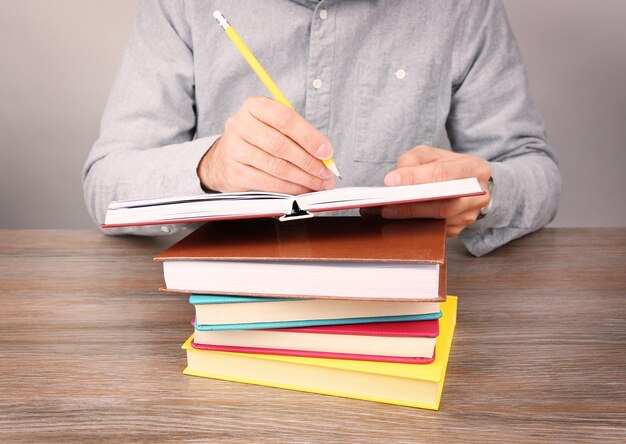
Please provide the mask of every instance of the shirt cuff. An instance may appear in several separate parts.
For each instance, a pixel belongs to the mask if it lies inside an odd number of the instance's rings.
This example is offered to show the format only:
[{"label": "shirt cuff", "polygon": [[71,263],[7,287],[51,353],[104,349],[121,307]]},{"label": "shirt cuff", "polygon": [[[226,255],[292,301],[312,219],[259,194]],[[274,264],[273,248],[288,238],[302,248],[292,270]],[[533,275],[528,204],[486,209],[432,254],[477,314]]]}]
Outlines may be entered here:
[{"label": "shirt cuff", "polygon": [[194,195],[205,194],[197,173],[198,166],[202,158],[215,142],[219,136],[209,136],[211,137],[200,138],[184,144],[180,148],[180,154],[176,156],[171,165],[168,166],[171,172],[170,178],[174,179],[176,192],[177,195]]},{"label": "shirt cuff", "polygon": [[[176,147],[176,155],[169,155],[161,160],[160,165],[156,165],[158,171],[162,171],[160,189],[156,195],[143,195],[136,198],[146,198],[205,194],[206,192],[202,189],[200,180],[197,173],[198,166],[202,158],[211,147],[219,136],[210,136],[181,144]],[[197,227],[199,223],[178,223],[176,224],[137,226],[101,229],[106,235],[123,235],[128,234],[146,236],[155,236],[173,234],[181,232],[186,232]],[[146,188],[145,193],[149,194],[150,190]]]},{"label": "shirt cuff", "polygon": [[494,229],[509,227],[516,211],[516,207],[513,203],[517,201],[516,197],[517,189],[515,182],[515,174],[510,170],[510,166],[499,162],[490,162],[491,172],[493,183],[492,203],[489,213],[469,226],[460,233],[459,237],[471,253],[477,256],[485,254],[500,246],[503,242],[498,241],[498,236],[494,236]]}]

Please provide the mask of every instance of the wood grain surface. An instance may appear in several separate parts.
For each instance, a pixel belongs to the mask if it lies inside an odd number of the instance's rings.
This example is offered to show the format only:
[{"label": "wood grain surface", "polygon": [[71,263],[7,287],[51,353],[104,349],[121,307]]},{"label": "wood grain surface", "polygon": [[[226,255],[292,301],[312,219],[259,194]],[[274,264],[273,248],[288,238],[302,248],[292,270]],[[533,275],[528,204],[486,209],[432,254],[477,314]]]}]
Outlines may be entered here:
[{"label": "wood grain surface", "polygon": [[151,258],[177,239],[165,238],[107,237],[94,230],[0,230],[0,442],[172,441],[193,440],[208,442],[496,442],[626,442],[626,228],[614,229],[546,229],[512,243],[483,258],[471,258],[456,239],[449,242],[448,292],[459,296],[458,320],[440,411],[431,411],[184,376],[185,354],[179,347],[191,332],[190,322],[193,312],[184,295],[158,292],[162,279],[162,266]]}]

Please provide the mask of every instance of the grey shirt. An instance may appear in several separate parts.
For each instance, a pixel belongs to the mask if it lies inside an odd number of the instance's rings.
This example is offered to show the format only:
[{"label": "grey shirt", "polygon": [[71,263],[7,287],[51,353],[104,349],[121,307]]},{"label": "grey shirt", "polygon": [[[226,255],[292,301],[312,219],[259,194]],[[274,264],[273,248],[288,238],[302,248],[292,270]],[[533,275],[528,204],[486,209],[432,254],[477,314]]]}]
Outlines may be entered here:
[{"label": "grey shirt", "polygon": [[[439,146],[446,130],[454,151],[482,157],[490,162],[494,184],[493,202],[489,214],[467,228],[459,235],[470,252],[480,256],[511,240],[542,227],[555,216],[562,183],[553,150],[547,145],[544,126],[532,101],[522,59],[500,1],[482,0],[451,1],[283,0],[196,1],[144,0],[139,4],[123,60],[103,116],[100,136],[88,156],[83,175],[85,198],[94,221],[102,223],[109,202],[115,200],[203,193],[196,171],[200,159],[222,131],[226,119],[237,111],[247,96],[269,95],[211,15],[219,8],[255,54],[299,113],[330,138],[335,149],[334,159],[344,177],[339,186],[382,186],[385,174],[394,168],[399,155],[419,144]],[[105,232],[150,235],[190,228],[185,226],[124,228]]]}]

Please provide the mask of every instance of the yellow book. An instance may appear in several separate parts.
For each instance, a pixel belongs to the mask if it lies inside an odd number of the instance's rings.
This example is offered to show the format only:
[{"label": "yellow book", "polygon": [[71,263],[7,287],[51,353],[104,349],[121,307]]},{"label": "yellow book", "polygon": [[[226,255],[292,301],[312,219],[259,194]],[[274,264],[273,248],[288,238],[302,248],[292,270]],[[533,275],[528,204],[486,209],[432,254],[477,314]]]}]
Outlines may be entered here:
[{"label": "yellow book", "polygon": [[441,303],[440,331],[436,341],[436,359],[430,364],[409,364],[285,356],[197,350],[190,346],[193,336],[188,339],[182,347],[187,352],[188,366],[183,373],[190,375],[274,387],[414,407],[437,410],[439,407],[456,319],[457,297],[448,296],[446,302]]}]

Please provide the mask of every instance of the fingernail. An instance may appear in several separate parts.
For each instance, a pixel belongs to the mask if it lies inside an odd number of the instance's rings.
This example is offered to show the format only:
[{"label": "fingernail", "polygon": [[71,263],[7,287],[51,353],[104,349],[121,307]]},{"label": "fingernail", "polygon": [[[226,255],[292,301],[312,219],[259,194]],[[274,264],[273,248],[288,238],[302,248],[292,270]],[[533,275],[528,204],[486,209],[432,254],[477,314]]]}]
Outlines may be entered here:
[{"label": "fingernail", "polygon": [[385,177],[384,182],[386,186],[396,186],[400,185],[401,181],[400,175],[394,172],[390,173]]},{"label": "fingernail", "polygon": [[317,153],[317,157],[321,159],[328,159],[332,157],[332,148],[327,144],[323,144],[318,148]]},{"label": "fingernail", "polygon": [[392,207],[384,207],[382,211],[382,216],[385,218],[393,218],[397,217],[398,213],[396,208]]},{"label": "fingernail", "polygon": [[331,170],[326,167],[322,167],[319,174],[322,179],[328,179],[333,178],[334,175],[333,174]]},{"label": "fingernail", "polygon": [[335,187],[335,181],[334,179],[330,179],[328,180],[324,180],[322,183],[323,189],[327,190],[331,189]]}]

